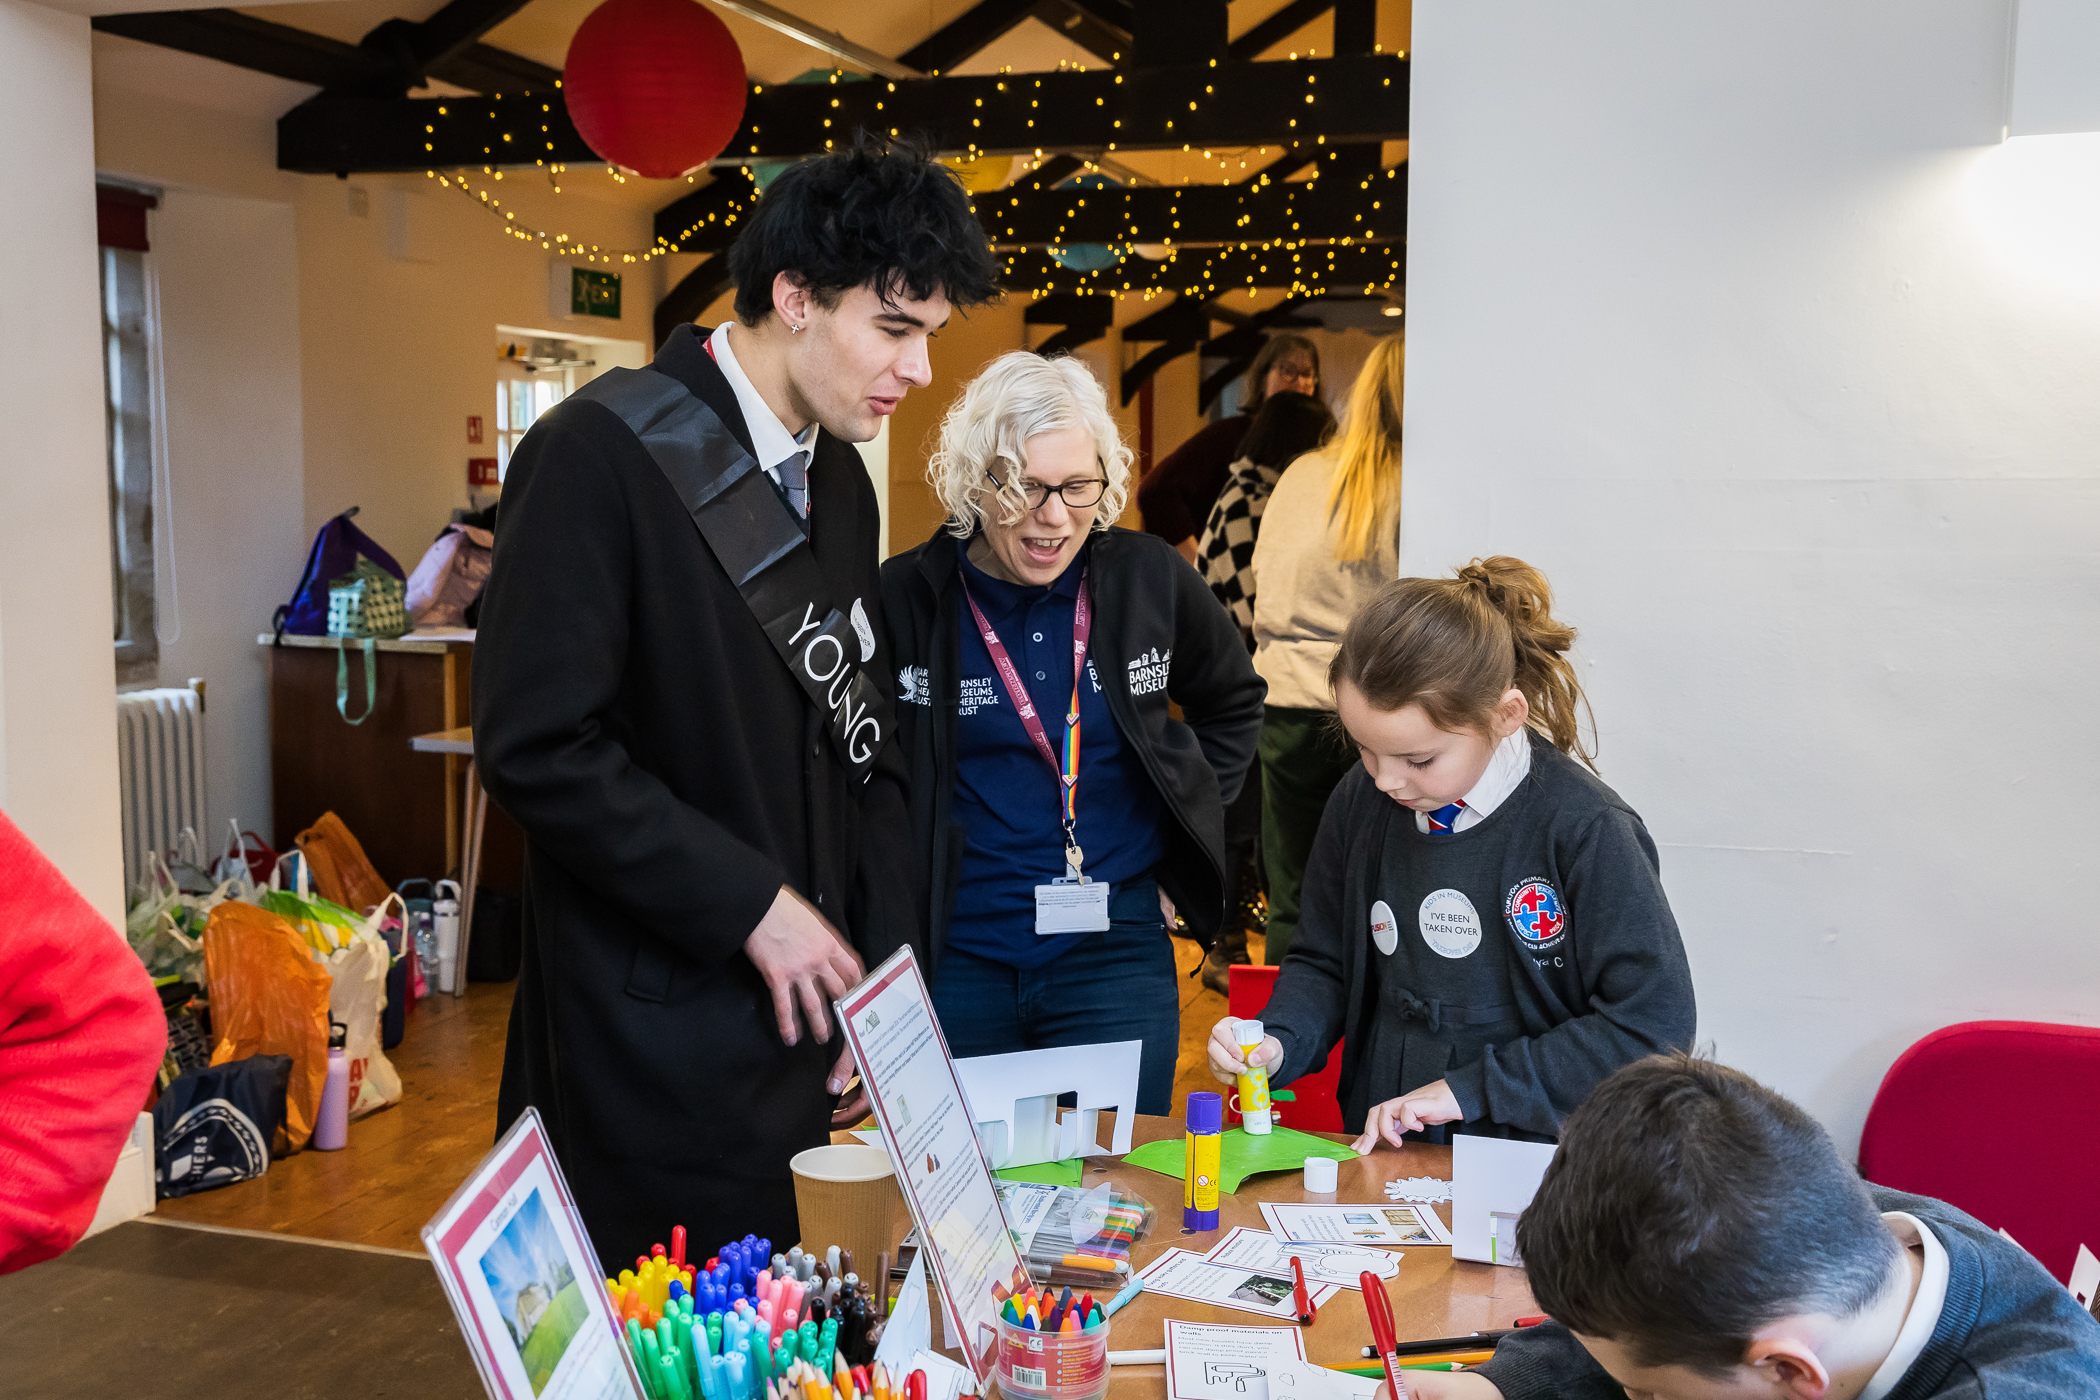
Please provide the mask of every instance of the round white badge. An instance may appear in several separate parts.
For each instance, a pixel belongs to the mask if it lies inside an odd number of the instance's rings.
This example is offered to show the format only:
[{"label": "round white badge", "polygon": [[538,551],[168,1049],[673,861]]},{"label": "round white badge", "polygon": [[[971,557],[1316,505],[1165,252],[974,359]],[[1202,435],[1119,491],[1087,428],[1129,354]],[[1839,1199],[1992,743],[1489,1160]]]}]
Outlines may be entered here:
[{"label": "round white badge", "polygon": [[1398,932],[1397,922],[1389,905],[1383,900],[1375,901],[1371,909],[1371,933],[1375,945],[1381,954],[1391,955],[1397,946]]},{"label": "round white badge", "polygon": [[1430,893],[1422,902],[1419,913],[1420,932],[1428,946],[1442,957],[1461,960],[1475,951],[1482,940],[1482,927],[1475,908],[1467,896],[1459,890],[1446,888]]}]

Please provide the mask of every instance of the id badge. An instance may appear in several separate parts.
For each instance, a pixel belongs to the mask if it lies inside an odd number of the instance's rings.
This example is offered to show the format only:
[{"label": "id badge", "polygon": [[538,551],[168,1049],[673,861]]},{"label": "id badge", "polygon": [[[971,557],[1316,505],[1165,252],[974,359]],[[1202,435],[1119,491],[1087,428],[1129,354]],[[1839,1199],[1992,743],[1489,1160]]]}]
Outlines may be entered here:
[{"label": "id badge", "polygon": [[1100,881],[1077,882],[1062,880],[1035,886],[1036,932],[1039,936],[1108,931],[1111,926],[1109,910],[1110,884]]}]

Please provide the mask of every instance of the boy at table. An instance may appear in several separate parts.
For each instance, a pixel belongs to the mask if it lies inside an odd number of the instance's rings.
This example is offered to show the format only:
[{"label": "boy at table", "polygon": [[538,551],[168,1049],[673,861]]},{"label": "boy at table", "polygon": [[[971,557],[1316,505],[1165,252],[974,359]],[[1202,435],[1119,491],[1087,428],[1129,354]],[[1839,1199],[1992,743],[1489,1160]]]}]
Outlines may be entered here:
[{"label": "boy at table", "polygon": [[1905,1400],[2100,1395],[2100,1325],[2025,1251],[1948,1204],[1863,1183],[1807,1113],[1749,1077],[1712,1062],[1679,1053],[1640,1060],[1608,1078],[1568,1120],[1558,1153],[1517,1230],[1534,1298],[1556,1321],[1511,1335],[1477,1371],[1454,1375],[1406,1373],[1415,1400],[1515,1400],[1630,1396],[1674,1400],[1770,1397],[1791,1400]]}]

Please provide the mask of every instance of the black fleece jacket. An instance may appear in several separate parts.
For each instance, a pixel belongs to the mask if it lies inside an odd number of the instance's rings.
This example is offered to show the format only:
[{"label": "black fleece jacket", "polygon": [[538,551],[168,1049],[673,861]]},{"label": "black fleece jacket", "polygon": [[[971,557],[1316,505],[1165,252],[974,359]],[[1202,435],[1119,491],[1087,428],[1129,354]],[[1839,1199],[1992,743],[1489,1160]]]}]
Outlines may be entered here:
[{"label": "black fleece jacket", "polygon": [[[1112,527],[1093,536],[1089,586],[1095,609],[1091,647],[1111,713],[1173,816],[1156,878],[1192,929],[1206,942],[1221,922],[1224,885],[1223,807],[1237,795],[1257,749],[1266,685],[1254,671],[1233,622],[1191,566],[1164,540]],[[927,542],[882,564],[881,590],[898,690],[896,745],[909,769],[909,815],[920,928],[927,929],[930,960],[940,959],[958,881],[965,836],[950,817],[955,778],[960,653],[958,563],[946,522]]]}]

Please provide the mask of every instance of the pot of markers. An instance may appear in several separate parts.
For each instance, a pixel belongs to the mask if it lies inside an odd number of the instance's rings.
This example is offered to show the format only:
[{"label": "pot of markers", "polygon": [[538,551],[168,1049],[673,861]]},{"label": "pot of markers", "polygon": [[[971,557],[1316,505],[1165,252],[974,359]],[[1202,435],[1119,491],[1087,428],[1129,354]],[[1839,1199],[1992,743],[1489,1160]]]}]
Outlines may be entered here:
[{"label": "pot of markers", "polygon": [[1109,1385],[1108,1343],[1110,1328],[1101,1304],[1088,1293],[1067,1289],[1026,1290],[1008,1299],[999,1313],[997,1375],[1000,1392],[1010,1400],[1103,1400]]}]

